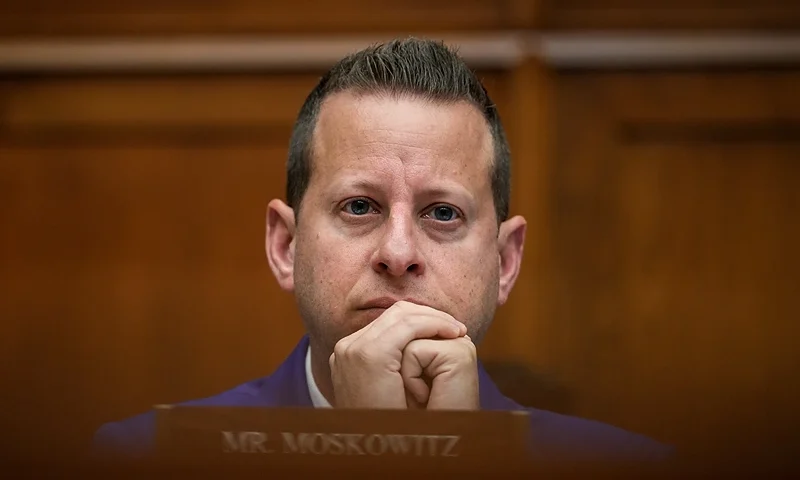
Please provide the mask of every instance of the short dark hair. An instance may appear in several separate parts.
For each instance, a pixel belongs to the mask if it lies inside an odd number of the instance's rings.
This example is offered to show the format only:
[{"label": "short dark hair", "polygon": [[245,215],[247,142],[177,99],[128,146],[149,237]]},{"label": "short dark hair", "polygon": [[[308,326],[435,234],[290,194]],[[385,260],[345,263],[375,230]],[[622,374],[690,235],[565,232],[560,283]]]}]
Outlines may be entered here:
[{"label": "short dark hair", "polygon": [[442,42],[412,38],[406,38],[372,46],[343,58],[324,75],[306,99],[295,123],[290,142],[287,165],[287,203],[298,213],[312,173],[312,153],[313,135],[322,103],[329,95],[344,91],[353,91],[359,93],[382,93],[417,96],[428,100],[449,102],[466,101],[477,107],[484,117],[492,134],[494,157],[489,171],[494,202],[498,223],[508,218],[510,195],[510,151],[497,109],[481,82],[454,49],[449,48]]}]

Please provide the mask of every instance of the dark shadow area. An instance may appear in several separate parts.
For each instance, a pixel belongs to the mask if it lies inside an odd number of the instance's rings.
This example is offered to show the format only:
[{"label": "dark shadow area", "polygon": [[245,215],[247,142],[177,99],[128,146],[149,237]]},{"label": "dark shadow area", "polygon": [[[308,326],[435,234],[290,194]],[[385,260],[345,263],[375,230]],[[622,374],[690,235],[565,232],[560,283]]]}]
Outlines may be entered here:
[{"label": "dark shadow area", "polygon": [[526,407],[531,407],[563,414],[573,414],[573,401],[567,388],[556,380],[553,376],[534,371],[526,365],[520,363],[491,361],[492,362],[483,362],[484,367],[503,394]]}]

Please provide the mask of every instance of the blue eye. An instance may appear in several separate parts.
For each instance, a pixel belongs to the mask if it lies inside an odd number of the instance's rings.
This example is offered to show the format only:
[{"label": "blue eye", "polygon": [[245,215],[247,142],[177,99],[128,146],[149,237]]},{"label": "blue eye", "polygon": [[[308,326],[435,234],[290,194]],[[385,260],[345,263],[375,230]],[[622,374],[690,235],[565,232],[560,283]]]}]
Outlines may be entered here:
[{"label": "blue eye", "polygon": [[448,221],[452,219],[455,215],[454,209],[446,206],[440,206],[433,209],[434,216],[437,220],[444,221]]},{"label": "blue eye", "polygon": [[371,206],[369,201],[365,199],[356,199],[346,203],[344,207],[345,211],[350,214],[359,216],[368,214],[373,210]]},{"label": "blue eye", "polygon": [[445,205],[439,205],[432,208],[427,215],[432,218],[438,221],[445,222],[449,222],[458,218],[459,218],[459,215],[455,208]]}]

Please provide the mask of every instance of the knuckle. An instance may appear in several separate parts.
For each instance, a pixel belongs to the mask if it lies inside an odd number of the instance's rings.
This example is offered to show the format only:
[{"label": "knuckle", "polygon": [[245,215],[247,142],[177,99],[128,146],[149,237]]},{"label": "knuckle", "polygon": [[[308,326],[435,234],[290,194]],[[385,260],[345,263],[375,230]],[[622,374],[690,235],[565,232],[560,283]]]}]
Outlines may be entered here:
[{"label": "knuckle", "polygon": [[354,363],[370,363],[376,360],[377,353],[373,347],[369,344],[364,345],[357,342],[344,345],[338,349],[334,348],[334,354],[338,361],[345,361],[350,364]]},{"label": "knuckle", "polygon": [[342,357],[344,357],[348,348],[348,344],[343,340],[341,340],[335,344],[331,358],[335,356]]},{"label": "knuckle", "polygon": [[406,346],[403,351],[404,357],[408,354],[414,355],[421,352],[425,345],[423,340],[416,340],[409,342]]}]

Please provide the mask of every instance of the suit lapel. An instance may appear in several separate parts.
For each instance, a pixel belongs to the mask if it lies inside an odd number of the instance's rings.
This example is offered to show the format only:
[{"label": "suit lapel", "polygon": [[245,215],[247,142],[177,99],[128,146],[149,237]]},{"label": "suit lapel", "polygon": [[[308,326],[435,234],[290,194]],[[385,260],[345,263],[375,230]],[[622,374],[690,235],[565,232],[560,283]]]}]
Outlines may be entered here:
[{"label": "suit lapel", "polygon": [[281,407],[313,407],[306,380],[305,369],[305,356],[309,343],[307,335],[302,338],[294,349],[273,374],[266,378],[260,389],[259,395],[264,406]]}]

